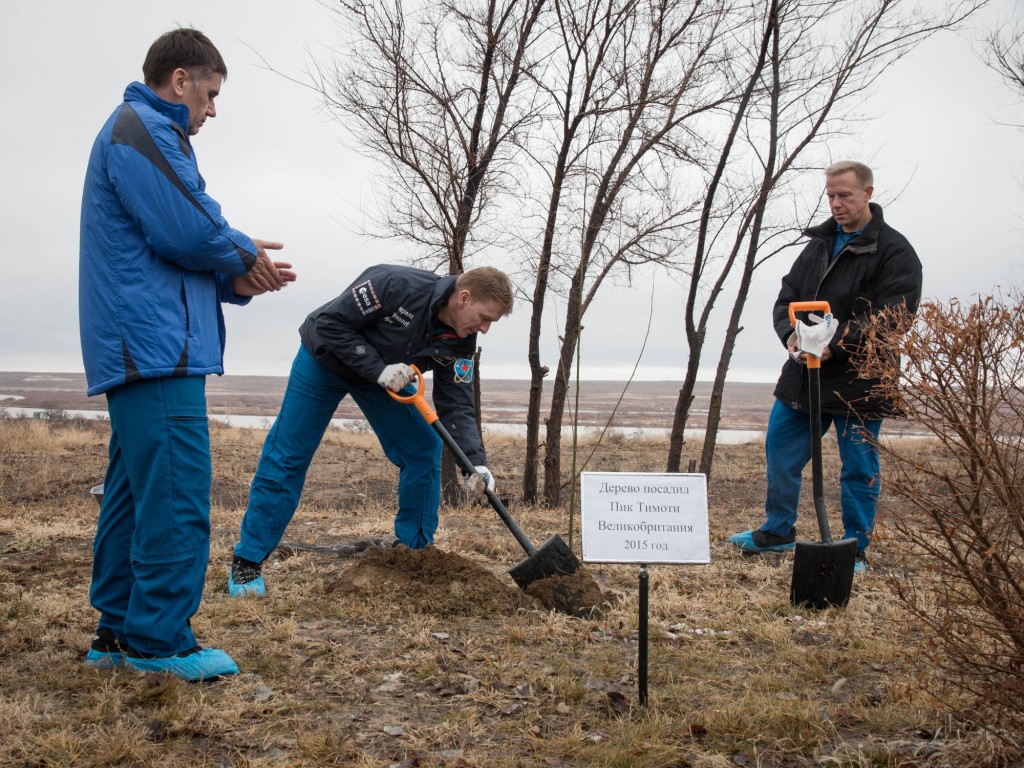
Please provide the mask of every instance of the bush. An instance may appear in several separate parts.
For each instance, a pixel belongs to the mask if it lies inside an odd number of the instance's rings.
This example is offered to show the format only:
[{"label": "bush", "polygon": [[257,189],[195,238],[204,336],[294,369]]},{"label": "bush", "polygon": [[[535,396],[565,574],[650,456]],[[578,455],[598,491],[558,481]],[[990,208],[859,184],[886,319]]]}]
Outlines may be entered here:
[{"label": "bush", "polygon": [[[970,303],[923,303],[915,319],[904,313],[883,313],[876,319],[861,361],[861,375],[879,378],[882,391],[896,400],[907,416],[925,427],[936,442],[936,450],[925,455],[909,451],[897,441],[879,445],[886,467],[886,485],[892,493],[909,501],[914,513],[892,520],[913,556],[924,558],[935,579],[895,583],[897,594],[923,623],[935,653],[934,662],[943,675],[932,686],[952,685],[967,697],[958,714],[1015,749],[1024,749],[1024,468],[1021,463],[1024,426],[1024,308],[1019,292],[1006,300],[991,295]],[[902,366],[896,364],[895,352],[902,354]]]}]

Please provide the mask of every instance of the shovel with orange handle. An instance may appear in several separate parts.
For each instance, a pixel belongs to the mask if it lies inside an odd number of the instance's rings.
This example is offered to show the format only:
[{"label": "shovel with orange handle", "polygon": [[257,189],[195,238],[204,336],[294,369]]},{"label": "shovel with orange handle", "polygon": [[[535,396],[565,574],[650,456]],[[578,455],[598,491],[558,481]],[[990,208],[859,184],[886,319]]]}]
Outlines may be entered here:
[{"label": "shovel with orange handle", "polygon": [[[856,538],[833,541],[824,501],[821,437],[820,357],[809,353],[805,357],[808,372],[812,461],[813,499],[821,542],[796,541],[791,588],[791,601],[793,605],[804,605],[819,609],[847,604],[851,594],[857,548]],[[797,313],[818,311],[830,314],[830,305],[824,301],[794,302],[789,305],[789,315],[792,326],[797,327]]]},{"label": "shovel with orange handle", "polygon": [[[527,557],[510,569],[509,573],[520,588],[524,590],[533,582],[559,575],[569,575],[578,571],[582,564],[559,535],[554,535],[538,548],[534,546],[494,492],[488,489],[485,493],[489,503],[526,553]],[[471,474],[476,472],[474,465],[451,436],[423,395],[424,385],[423,375],[417,367],[413,365],[416,376],[416,391],[409,395],[388,390],[389,395],[398,402],[412,404],[420,414],[434,429],[451,452],[464,473]]]}]

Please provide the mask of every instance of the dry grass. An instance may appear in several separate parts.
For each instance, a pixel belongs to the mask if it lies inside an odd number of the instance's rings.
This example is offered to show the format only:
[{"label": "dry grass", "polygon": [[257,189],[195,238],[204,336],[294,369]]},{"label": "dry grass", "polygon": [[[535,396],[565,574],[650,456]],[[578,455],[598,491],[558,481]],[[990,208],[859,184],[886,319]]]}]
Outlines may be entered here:
[{"label": "dry grass", "polygon": [[[920,685],[932,673],[917,631],[889,590],[889,581],[916,567],[881,520],[874,572],[857,580],[849,607],[808,614],[788,604],[791,559],[784,557],[743,558],[723,541],[726,535],[759,520],[763,491],[763,464],[758,446],[721,446],[710,493],[712,564],[651,568],[649,705],[637,705],[637,568],[628,565],[589,567],[611,604],[599,620],[583,620],[537,610],[451,613],[434,606],[342,594],[335,587],[353,563],[323,554],[276,556],[266,563],[267,599],[229,600],[225,574],[264,432],[215,427],[213,537],[206,593],[193,625],[203,644],[228,649],[243,671],[235,678],[199,685],[126,671],[98,671],[81,664],[97,616],[88,602],[92,531],[98,511],[87,490],[103,476],[106,436],[104,424],[53,424],[0,420],[0,765],[25,766],[639,766],[972,766],[1013,764],[985,735],[959,729]],[[395,476],[371,436],[334,433],[325,442],[310,474],[306,497],[285,539],[321,544],[390,532]],[[488,508],[444,510],[437,547],[465,556],[512,585],[505,571],[522,553]],[[667,446],[656,441],[616,440],[601,447],[590,470],[661,471]],[[506,491],[515,494],[522,465],[522,441],[490,437],[491,464]],[[513,505],[512,512],[529,533],[562,530],[568,512]],[[813,515],[804,514],[799,533],[812,538]],[[888,500],[885,516],[904,514]],[[827,439],[826,468],[836,464]]]}]

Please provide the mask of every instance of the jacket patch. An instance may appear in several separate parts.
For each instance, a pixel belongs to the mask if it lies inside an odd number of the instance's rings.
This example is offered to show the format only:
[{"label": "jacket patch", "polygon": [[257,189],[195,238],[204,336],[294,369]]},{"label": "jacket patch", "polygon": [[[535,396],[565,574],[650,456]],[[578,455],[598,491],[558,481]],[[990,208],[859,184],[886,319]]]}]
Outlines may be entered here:
[{"label": "jacket patch", "polygon": [[387,317],[383,318],[383,322],[390,325],[401,325],[405,327],[409,326],[411,321],[414,319],[414,315],[403,307],[399,307],[393,314]]},{"label": "jacket patch", "polygon": [[363,315],[368,315],[381,309],[381,305],[372,285],[372,281],[367,280],[352,287],[352,294],[357,307]]},{"label": "jacket patch", "polygon": [[454,381],[457,383],[471,383],[473,380],[473,370],[474,364],[472,359],[460,358],[454,362],[453,366],[454,372]]}]

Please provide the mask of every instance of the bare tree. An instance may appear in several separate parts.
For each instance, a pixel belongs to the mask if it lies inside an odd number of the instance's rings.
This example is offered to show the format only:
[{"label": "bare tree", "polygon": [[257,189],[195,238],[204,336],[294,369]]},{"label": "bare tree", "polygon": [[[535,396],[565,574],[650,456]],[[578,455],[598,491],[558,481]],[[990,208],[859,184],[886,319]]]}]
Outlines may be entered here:
[{"label": "bare tree", "polygon": [[[501,197],[518,150],[515,136],[537,118],[529,90],[520,98],[520,87],[534,64],[529,56],[546,0],[450,0],[416,3],[338,0],[336,7],[352,37],[330,67],[317,67],[312,77],[328,108],[340,117],[359,149],[387,168],[377,179],[381,188],[375,234],[403,239],[417,247],[419,261],[429,268],[460,274],[471,251],[488,244],[486,212]],[[458,499],[455,464],[446,451],[442,483],[446,500]]]},{"label": "bare tree", "polygon": [[559,38],[546,79],[556,137],[543,147],[536,141],[534,156],[551,174],[544,219],[544,234],[536,265],[530,344],[531,394],[527,423],[527,472],[524,476],[524,497],[536,499],[536,467],[531,466],[539,451],[539,412],[545,367],[541,365],[539,349],[543,304],[557,277],[564,287],[565,312],[545,434],[543,500],[550,505],[559,504],[561,489],[561,430],[571,375],[584,315],[606,279],[629,280],[632,270],[642,264],[670,262],[677,254],[686,229],[694,221],[696,204],[676,191],[681,167],[693,162],[693,139],[686,129],[692,119],[725,103],[730,85],[719,77],[722,31],[733,18],[725,2],[602,0],[573,3],[555,0]]},{"label": "bare tree", "polygon": [[[458,274],[472,254],[518,235],[529,244],[527,267],[532,308],[529,349],[531,380],[523,493],[527,501],[537,500],[538,458],[543,453],[545,503],[559,504],[561,488],[561,428],[587,310],[606,281],[630,282],[636,269],[653,263],[685,274],[688,282],[685,322],[689,361],[673,427],[669,466],[676,469],[711,314],[727,290],[735,290],[729,327],[720,359],[702,469],[710,471],[721,393],[755,266],[795,238],[792,214],[779,215],[779,200],[802,171],[801,153],[848,123],[858,95],[889,65],[930,34],[953,24],[985,0],[961,0],[940,18],[906,15],[903,0],[606,0],[444,0],[438,3],[336,1],[352,37],[332,67],[314,71],[315,84],[363,151],[383,163],[375,231],[413,243],[420,262]],[[540,440],[541,402],[547,368],[541,361],[542,321],[552,295],[564,306],[543,447]],[[497,223],[512,210],[519,218],[518,233]]]},{"label": "bare tree", "polygon": [[1019,22],[1012,22],[988,33],[985,39],[985,52],[983,59],[987,65],[997,73],[1009,87],[1024,95],[1024,25]]},{"label": "bare tree", "polygon": [[382,190],[377,212],[377,233],[401,238],[420,246],[421,259],[435,267],[447,266],[450,274],[460,273],[483,212],[499,196],[502,173],[516,158],[515,134],[537,118],[529,96],[517,100],[517,90],[531,64],[528,53],[545,0],[491,0],[486,3],[452,0],[436,3],[372,3],[355,0],[338,0],[335,7],[353,36],[330,69],[318,68],[313,76],[328,108],[343,118],[346,130],[354,136],[356,147],[384,165],[388,171],[379,177]]},{"label": "bare tree", "polygon": [[[958,1],[939,13],[927,14],[898,0],[773,0],[757,23],[757,57],[734,60],[738,66],[748,62],[747,90],[737,104],[709,184],[690,284],[685,317],[689,357],[671,433],[667,471],[679,471],[684,433],[711,315],[730,279],[737,283],[713,385],[700,470],[710,476],[721,413],[723,392],[754,270],[781,250],[778,244],[793,240],[792,214],[780,215],[775,209],[794,206],[790,191],[798,177],[809,169],[802,156],[853,125],[865,94],[886,69],[934,33],[954,28],[985,2]],[[704,270],[718,246],[725,252],[716,272]],[[716,241],[704,233],[710,221],[717,222],[718,232],[728,234]]]}]

